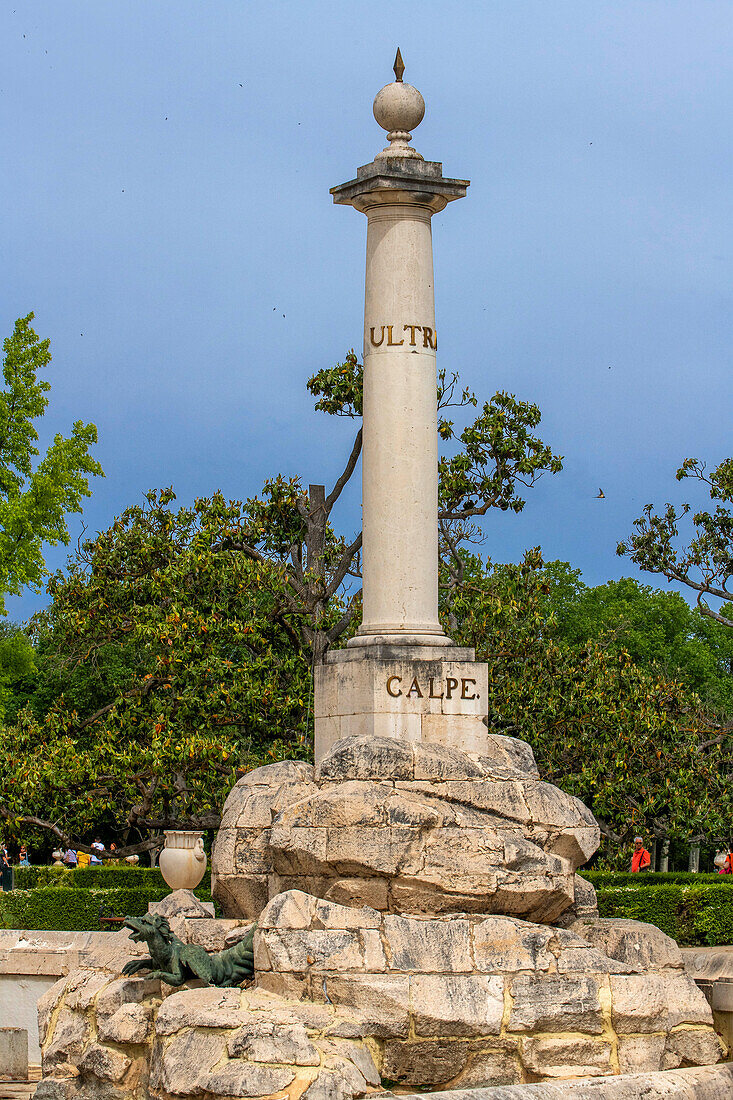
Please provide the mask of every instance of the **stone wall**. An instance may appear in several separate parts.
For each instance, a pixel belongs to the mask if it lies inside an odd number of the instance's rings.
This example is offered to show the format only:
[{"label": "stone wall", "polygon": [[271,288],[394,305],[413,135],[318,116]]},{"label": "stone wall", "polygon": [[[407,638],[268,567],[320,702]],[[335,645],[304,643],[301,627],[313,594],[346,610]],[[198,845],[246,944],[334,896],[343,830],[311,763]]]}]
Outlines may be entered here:
[{"label": "stone wall", "polygon": [[[101,966],[110,975],[117,972],[127,959],[144,953],[144,948],[133,944],[124,933],[79,931],[0,930],[0,1027],[22,1027],[28,1031],[30,1063],[38,1065],[41,1061],[37,1005],[39,1000],[59,979],[82,967]],[[210,950],[221,950],[227,933],[241,925],[242,921],[201,919],[184,920],[172,918],[172,923],[178,935],[186,942],[196,942]]]},{"label": "stone wall", "polygon": [[76,970],[45,994],[38,1009],[44,1051],[44,1077],[37,1100],[165,1100],[207,1094],[209,1098],[240,1096],[293,1100],[354,1100],[379,1087],[464,1088],[566,1078],[582,1078],[714,1062],[722,1055],[706,1000],[685,973],[677,946],[659,931],[636,922],[582,921],[569,930],[539,926],[510,917],[467,914],[433,917],[410,917],[336,905],[294,890],[272,899],[261,916],[255,940],[255,983],[248,989],[187,988],[177,991],[150,979],[119,977],[121,967],[137,948],[121,933],[107,937],[106,965]]},{"label": "stone wall", "polygon": [[37,1001],[59,978],[74,969],[104,946],[108,933],[19,930],[0,930],[0,1027],[21,1027],[27,1029],[29,1044],[29,1062],[40,1065],[41,1057],[37,1021]]},{"label": "stone wall", "polygon": [[359,1012],[370,1035],[380,1040],[379,1068],[383,1078],[414,1086],[472,1087],[488,1080],[495,1082],[649,1071],[718,1061],[722,1051],[705,998],[685,972],[678,946],[656,928],[631,921],[584,920],[566,931],[502,916],[409,917],[342,907],[293,890],[274,899],[259,918],[255,957],[258,986],[292,999],[325,1000]]},{"label": "stone wall", "polygon": [[141,1100],[199,1096],[287,1097],[308,1100],[349,1100],[379,1085],[379,1076],[361,1024],[352,1014],[329,1005],[296,1004],[256,989],[188,988],[179,992],[143,978],[116,978],[85,968],[60,981],[41,999],[39,1020],[44,1047],[44,1077],[36,1093],[37,1100],[102,1097],[106,1100]]}]

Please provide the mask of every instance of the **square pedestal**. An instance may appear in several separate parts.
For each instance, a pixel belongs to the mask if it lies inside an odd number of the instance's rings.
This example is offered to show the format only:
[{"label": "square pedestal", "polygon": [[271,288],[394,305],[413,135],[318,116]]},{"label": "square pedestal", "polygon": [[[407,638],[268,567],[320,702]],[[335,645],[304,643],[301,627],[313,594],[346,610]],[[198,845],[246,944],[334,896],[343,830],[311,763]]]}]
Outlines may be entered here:
[{"label": "square pedestal", "polygon": [[352,735],[371,735],[442,744],[473,753],[482,753],[486,750],[488,731],[483,721],[488,690],[488,665],[476,661],[473,649],[452,647],[374,645],[329,652],[324,663],[315,669],[314,699],[316,763],[341,738]]}]

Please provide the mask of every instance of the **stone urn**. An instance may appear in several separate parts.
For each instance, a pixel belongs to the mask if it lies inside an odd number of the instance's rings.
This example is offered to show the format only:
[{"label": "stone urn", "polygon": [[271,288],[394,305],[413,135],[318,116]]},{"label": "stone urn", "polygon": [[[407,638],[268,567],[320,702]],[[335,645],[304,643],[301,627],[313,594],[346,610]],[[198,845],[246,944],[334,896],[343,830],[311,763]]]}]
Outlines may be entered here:
[{"label": "stone urn", "polygon": [[165,882],[174,890],[185,889],[193,890],[200,882],[206,870],[207,860],[204,848],[202,831],[178,830],[165,830],[165,845],[159,857],[159,866]]}]

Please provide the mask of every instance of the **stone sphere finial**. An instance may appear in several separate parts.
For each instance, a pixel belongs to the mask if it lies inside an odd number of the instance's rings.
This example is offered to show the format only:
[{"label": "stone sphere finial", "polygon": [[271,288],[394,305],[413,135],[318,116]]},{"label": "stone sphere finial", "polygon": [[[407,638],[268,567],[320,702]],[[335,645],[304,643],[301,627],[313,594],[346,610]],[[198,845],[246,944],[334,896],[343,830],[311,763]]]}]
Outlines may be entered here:
[{"label": "stone sphere finial", "polygon": [[381,157],[405,157],[423,159],[421,155],[409,145],[412,137],[411,131],[422,121],[425,111],[425,104],[421,93],[414,87],[403,82],[404,64],[398,47],[394,65],[396,80],[382,88],[376,95],[373,106],[374,117],[379,125],[388,132],[389,145],[376,156]]}]

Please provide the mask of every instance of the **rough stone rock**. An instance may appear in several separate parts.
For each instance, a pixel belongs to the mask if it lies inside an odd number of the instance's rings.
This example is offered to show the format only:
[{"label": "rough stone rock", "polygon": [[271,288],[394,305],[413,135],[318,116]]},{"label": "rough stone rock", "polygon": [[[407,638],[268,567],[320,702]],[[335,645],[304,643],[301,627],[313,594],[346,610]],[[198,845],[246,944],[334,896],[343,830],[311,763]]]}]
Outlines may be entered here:
[{"label": "rough stone rock", "polygon": [[514,1083],[522,1080],[524,1076],[516,1044],[487,1045],[483,1044],[472,1044],[470,1056],[460,1076],[460,1089],[468,1089]]},{"label": "rough stone rock", "polygon": [[97,1044],[93,1044],[86,1049],[78,1067],[82,1072],[90,1073],[99,1078],[118,1084],[123,1078],[132,1064],[131,1058],[119,1051]]},{"label": "rough stone rock", "polygon": [[466,1066],[470,1052],[467,1044],[448,1044],[438,1039],[424,1042],[390,1042],[385,1045],[382,1072],[384,1078],[419,1088],[431,1086],[445,1086],[459,1076]]},{"label": "rough stone rock", "polygon": [[685,972],[667,974],[665,984],[668,1008],[666,1022],[666,1026],[669,1030],[681,1024],[696,1024],[707,1025],[710,1021],[710,1008],[703,993]]},{"label": "rough stone rock", "polygon": [[34,1099],[43,1100],[70,1100],[78,1096],[78,1082],[77,1078],[47,1076],[41,1080],[35,1090]]},{"label": "rough stone rock", "polygon": [[166,998],[158,1011],[155,1030],[157,1035],[172,1035],[183,1028],[198,1027],[235,1028],[241,1026],[244,1021],[244,1015],[241,1009],[241,991],[235,988],[227,989],[212,987],[195,989],[183,989]]},{"label": "rough stone rock", "polygon": [[620,1035],[618,1042],[618,1053],[620,1074],[628,1074],[642,1072],[655,1072],[661,1070],[665,1046],[665,1035]]},{"label": "rough stone rock", "polygon": [[593,919],[598,918],[598,908],[596,891],[592,884],[577,873],[574,877],[574,902],[560,917],[556,923],[562,927],[570,928],[577,920],[588,918]]},{"label": "rough stone rock", "polygon": [[283,1090],[295,1079],[295,1070],[285,1066],[267,1066],[238,1061],[231,1061],[205,1075],[201,1083],[206,1092],[216,1095],[232,1097],[265,1097]]},{"label": "rough stone rock", "polygon": [[504,917],[488,917],[471,925],[474,968],[483,972],[513,974],[524,971],[548,971],[555,961],[555,957],[548,949],[554,935],[554,930],[542,925],[533,925],[523,921]]},{"label": "rough stone rock", "polygon": [[254,770],[240,779],[230,793],[225,803],[220,827],[212,850],[211,869],[212,894],[220,903],[225,916],[255,919],[264,907],[270,895],[268,876],[273,870],[269,841],[272,819],[280,809],[314,791],[313,766],[299,761],[281,761]]},{"label": "rough stone rock", "polygon": [[[466,1087],[489,1080],[492,1065],[499,1081],[519,1081],[524,1073],[552,1078],[564,1066],[569,1076],[617,1073],[611,1053],[616,1039],[626,1064],[638,1070],[658,1070],[670,1027],[688,1026],[709,1037],[690,1050],[694,1057],[710,1058],[713,1016],[702,995],[677,967],[649,972],[640,971],[637,952],[618,951],[631,962],[611,958],[572,930],[535,925],[512,917],[465,914],[429,918],[381,913],[373,909],[354,910],[294,890],[275,897],[262,913],[255,939],[256,985],[283,995],[328,1002],[359,1014],[365,1034],[384,1043],[382,1076],[416,1087]],[[672,1043],[666,1055],[683,1060]],[[610,940],[628,945],[628,937],[618,935]]]},{"label": "rough stone rock", "polygon": [[283,1062],[301,1066],[320,1066],[319,1052],[309,1039],[304,1025],[300,1022],[284,1023],[267,1020],[258,1021],[254,1020],[245,1023],[227,1043],[228,1054],[232,1058],[244,1058],[257,1062],[272,1063]]},{"label": "rough stone rock", "polygon": [[118,978],[108,982],[105,986],[97,995],[95,1003],[97,1017],[113,1016],[122,1006],[139,1003],[149,997],[160,993],[160,982],[148,978],[135,976]]},{"label": "rough stone rock", "polygon": [[67,977],[65,991],[65,1004],[66,1008],[82,1012],[91,1006],[97,996],[109,983],[109,975],[104,972],[99,972],[92,970],[80,969]]},{"label": "rough stone rock", "polygon": [[612,1022],[615,1031],[620,1034],[658,1032],[666,1027],[668,1012],[668,987],[663,974],[648,973],[641,983],[636,975],[613,975],[610,980],[612,1004]]},{"label": "rough stone rock", "polygon": [[578,1032],[600,1034],[603,1030],[603,1018],[599,994],[600,984],[595,976],[521,975],[511,981],[512,1006],[508,1025],[511,1031]]},{"label": "rough stone rock", "polygon": [[214,918],[215,908],[212,902],[204,902],[197,898],[192,890],[180,889],[172,892],[159,902],[149,903],[148,912],[153,914],[157,913],[169,919],[176,917],[189,918]]},{"label": "rough stone rock", "polygon": [[319,989],[317,977],[312,985],[314,996],[328,997],[331,1002],[339,1006],[358,1012],[364,1023],[365,1032],[378,1038],[396,1037],[407,1038],[410,1016],[410,980],[407,974],[354,974],[344,976],[321,977]]},{"label": "rough stone rock", "polygon": [[412,1015],[415,1035],[423,1037],[444,1036],[475,1037],[479,1035],[499,1035],[504,1009],[504,980],[500,975],[486,979],[484,975],[460,974],[430,974],[416,977],[411,983],[412,1003]]},{"label": "rough stone rock", "polygon": [[216,874],[231,874],[234,867],[263,877],[272,870],[269,889],[302,888],[330,899],[402,913],[497,912],[554,922],[575,902],[575,869],[598,847],[599,830],[591,814],[577,799],[538,779],[530,749],[511,739],[491,738],[492,757],[476,757],[438,745],[413,744],[385,738],[350,737],[337,742],[316,769],[310,789],[272,815],[266,850],[250,853],[252,826],[237,837],[231,858],[218,860]]},{"label": "rough stone rock", "polygon": [[172,918],[169,925],[184,943],[196,944],[211,952],[218,952],[244,938],[251,926],[251,922],[242,920],[224,919],[210,918]]},{"label": "rough stone rock", "polygon": [[689,1028],[683,1027],[670,1032],[667,1041],[667,1052],[680,1059],[677,1064],[700,1065],[715,1064],[721,1057],[724,1052],[722,1045],[717,1035],[706,1028]]},{"label": "rough stone rock", "polygon": [[[233,995],[217,1008],[212,999],[204,1000],[199,996],[212,990],[183,990],[167,999],[164,1005],[175,1001],[174,1011],[159,1012],[155,1031],[162,1041],[150,1080],[151,1088],[186,1096],[205,1093],[213,1096],[266,1097],[292,1087],[294,1097],[307,1090],[311,1095],[323,1095],[335,1100],[351,1100],[379,1084],[380,1078],[370,1052],[360,1037],[362,1028],[358,1020],[330,1006],[289,1002],[254,989],[224,991]],[[350,1039],[335,1037],[342,1030],[349,1032]]]},{"label": "rough stone rock", "polygon": [[350,907],[292,890],[273,899],[262,914],[255,940],[256,984],[245,989],[187,988],[172,990],[143,978],[113,978],[108,972],[76,971],[46,995],[44,1067],[48,1082],[46,1100],[72,1100],[64,1081],[77,1080],[76,1100],[127,1100],[235,1097],[328,1100],[358,1100],[385,1080],[414,1088],[465,1088],[567,1077],[576,1078],[714,1062],[721,1054],[708,1005],[685,973],[674,965],[642,972],[626,937],[603,932],[629,962],[613,959],[572,930],[536,925],[509,916],[468,914],[410,916]]},{"label": "rough stone rock", "polygon": [[150,1033],[151,1025],[151,1018],[149,1010],[137,1003],[128,1003],[123,1005],[110,1016],[101,1015],[97,1011],[97,1034],[99,1039],[122,1044],[127,1043],[136,1044],[144,1042]]},{"label": "rough stone rock", "polygon": [[38,1000],[37,1005],[39,1041],[42,1048],[46,1042],[49,1027],[54,1011],[62,1001],[66,988],[66,978],[62,977],[49,988]]},{"label": "rough stone rock", "polygon": [[50,1041],[44,1047],[42,1053],[42,1064],[44,1075],[59,1075],[59,1070],[63,1068],[74,1071],[79,1058],[91,1033],[89,1023],[85,1015],[63,1007],[57,1016]]},{"label": "rough stone rock", "polygon": [[182,1096],[199,1095],[206,1090],[206,1084],[214,1068],[224,1055],[226,1040],[222,1034],[210,1029],[204,1031],[189,1029],[174,1035],[161,1050],[159,1059],[154,1060],[151,1066],[150,1081],[151,1088]]},{"label": "rough stone rock", "polygon": [[515,739],[491,735],[486,756],[479,757],[437,744],[412,743],[384,737],[349,737],[337,742],[314,769],[299,762],[283,762],[258,769],[239,781],[227,801],[212,858],[212,887],[227,916],[254,918],[275,893],[297,888],[340,903],[398,913],[480,912],[509,914],[552,923],[568,909],[576,917],[594,912],[592,887],[578,884],[574,872],[597,848],[600,832],[591,814],[577,799],[540,780],[530,747]]},{"label": "rough stone rock", "polygon": [[604,918],[587,916],[578,920],[571,926],[572,930],[610,957],[630,966],[640,972],[663,969],[683,969],[683,958],[677,943],[654,925],[634,920],[617,918]]}]

